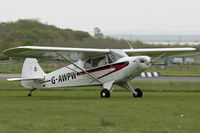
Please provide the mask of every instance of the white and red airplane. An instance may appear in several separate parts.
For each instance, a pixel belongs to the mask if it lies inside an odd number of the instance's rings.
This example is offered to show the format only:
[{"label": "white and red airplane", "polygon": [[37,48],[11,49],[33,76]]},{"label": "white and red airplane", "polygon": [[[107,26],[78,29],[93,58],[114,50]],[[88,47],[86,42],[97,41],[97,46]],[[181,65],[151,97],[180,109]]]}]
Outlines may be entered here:
[{"label": "white and red airplane", "polygon": [[[111,89],[113,84],[116,84],[132,92],[134,97],[142,97],[143,93],[141,89],[138,88],[134,89],[130,86],[128,82],[138,76],[143,72],[150,67],[153,61],[163,56],[169,56],[177,54],[181,54],[186,52],[195,51],[195,48],[166,48],[132,49],[103,49],[81,48],[52,47],[30,46],[23,46],[19,47],[4,50],[4,54],[11,57],[26,57],[22,70],[22,78],[12,78],[7,80],[12,81],[21,81],[21,84],[26,88],[30,88],[30,92],[27,96],[31,96],[32,91],[33,91],[37,88],[67,87],[78,86],[88,86],[97,85],[104,86],[100,94],[101,97],[106,98],[110,97]],[[72,64],[66,66],[62,68],[47,74],[43,71],[38,62],[36,58],[61,59]],[[153,60],[150,56],[157,56],[157,58]],[[133,56],[128,56],[127,54],[131,54]]]}]

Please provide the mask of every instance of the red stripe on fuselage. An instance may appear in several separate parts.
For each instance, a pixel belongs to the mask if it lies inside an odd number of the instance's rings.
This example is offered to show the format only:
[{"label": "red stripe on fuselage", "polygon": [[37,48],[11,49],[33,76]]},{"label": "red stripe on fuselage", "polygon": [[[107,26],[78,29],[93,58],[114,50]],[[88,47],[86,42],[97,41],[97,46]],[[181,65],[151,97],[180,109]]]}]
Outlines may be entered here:
[{"label": "red stripe on fuselage", "polygon": [[102,78],[112,73],[121,69],[127,65],[128,64],[122,64],[122,65],[110,67],[110,68],[114,68],[114,70],[108,73],[101,76],[96,79],[98,79]]},{"label": "red stripe on fuselage", "polygon": [[[123,68],[129,64],[128,62],[123,62],[125,63],[118,63],[113,65],[109,65],[105,67],[98,68],[96,69],[86,71],[89,73],[98,72],[100,71],[109,69],[114,68],[114,70],[110,72],[108,72],[108,73],[101,76],[96,79],[99,79],[108,75],[119,70]],[[84,72],[80,72],[82,73],[78,73],[77,76],[83,75],[87,73]]]}]

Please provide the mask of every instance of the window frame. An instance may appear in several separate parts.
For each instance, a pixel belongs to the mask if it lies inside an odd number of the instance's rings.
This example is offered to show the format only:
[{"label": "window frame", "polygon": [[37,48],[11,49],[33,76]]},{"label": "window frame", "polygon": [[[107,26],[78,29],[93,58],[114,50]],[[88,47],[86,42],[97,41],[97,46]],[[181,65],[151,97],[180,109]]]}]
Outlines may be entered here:
[{"label": "window frame", "polygon": [[[108,55],[106,54],[104,55],[102,55],[88,58],[84,63],[84,69],[86,69],[86,70],[100,67],[105,66],[110,64],[112,64],[108,62]],[[93,61],[95,58],[99,58],[100,57],[105,57],[102,59],[105,59],[105,64],[104,64],[100,66],[93,66]],[[90,65],[91,65],[89,69],[89,67],[87,68],[85,67],[87,62],[89,61],[90,59]],[[100,61],[101,61],[101,60],[100,59]],[[113,63],[113,62],[112,61],[112,63]]]}]

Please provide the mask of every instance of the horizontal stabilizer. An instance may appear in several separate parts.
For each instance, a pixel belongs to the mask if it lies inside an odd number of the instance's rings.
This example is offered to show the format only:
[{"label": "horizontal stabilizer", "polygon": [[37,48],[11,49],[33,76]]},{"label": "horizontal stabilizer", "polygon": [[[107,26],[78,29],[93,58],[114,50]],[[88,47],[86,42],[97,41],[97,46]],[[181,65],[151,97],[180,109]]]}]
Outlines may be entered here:
[{"label": "horizontal stabilizer", "polygon": [[44,79],[44,77],[41,78],[41,77],[37,78],[9,78],[6,80],[11,81],[21,81],[34,80],[43,81]]}]

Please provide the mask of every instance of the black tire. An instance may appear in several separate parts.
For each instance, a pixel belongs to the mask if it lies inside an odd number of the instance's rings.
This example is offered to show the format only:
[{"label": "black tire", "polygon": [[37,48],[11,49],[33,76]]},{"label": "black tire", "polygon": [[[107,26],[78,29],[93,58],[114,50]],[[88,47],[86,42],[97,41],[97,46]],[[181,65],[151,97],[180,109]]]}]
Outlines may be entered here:
[{"label": "black tire", "polygon": [[104,98],[109,98],[110,96],[110,91],[107,89],[103,89],[100,94],[101,97]]},{"label": "black tire", "polygon": [[29,97],[32,96],[30,92],[27,96]]},{"label": "black tire", "polygon": [[133,92],[133,97],[137,98],[141,98],[143,95],[143,93],[141,89],[140,88],[136,88],[135,90],[137,93],[137,94],[136,96]]}]

